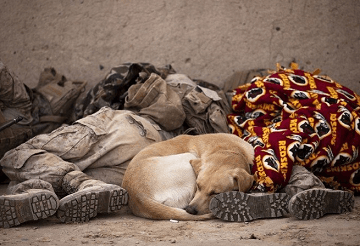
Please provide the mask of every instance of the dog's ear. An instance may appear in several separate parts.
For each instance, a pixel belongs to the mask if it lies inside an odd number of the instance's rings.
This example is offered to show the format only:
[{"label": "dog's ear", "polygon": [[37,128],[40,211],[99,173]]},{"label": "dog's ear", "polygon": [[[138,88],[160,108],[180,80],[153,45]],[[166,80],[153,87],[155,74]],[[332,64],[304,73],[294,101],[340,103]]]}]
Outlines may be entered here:
[{"label": "dog's ear", "polygon": [[200,171],[202,163],[201,165],[201,159],[199,158],[195,159],[190,160],[190,163],[193,168],[194,171],[196,176],[197,177]]},{"label": "dog's ear", "polygon": [[254,177],[243,169],[241,168],[236,168],[233,176],[238,185],[238,190],[241,192],[245,192],[249,190],[253,185],[254,181]]}]

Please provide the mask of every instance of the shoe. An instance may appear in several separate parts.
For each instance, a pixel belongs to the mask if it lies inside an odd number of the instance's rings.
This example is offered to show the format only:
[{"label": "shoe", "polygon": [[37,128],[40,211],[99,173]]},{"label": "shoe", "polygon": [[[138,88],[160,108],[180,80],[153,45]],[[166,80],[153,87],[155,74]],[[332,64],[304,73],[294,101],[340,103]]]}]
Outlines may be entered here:
[{"label": "shoe", "polygon": [[286,193],[268,193],[262,194],[250,193],[246,193],[235,191],[220,193],[211,199],[209,207],[211,211],[216,217],[227,221],[242,222],[251,221],[256,219],[269,218],[273,218],[282,217],[289,213],[288,207],[288,203],[289,197]]},{"label": "shoe", "polygon": [[44,219],[51,216],[56,213],[59,206],[59,200],[56,195],[52,192],[47,190],[36,189],[32,189],[25,193],[13,195],[8,195],[0,196],[0,227],[7,228],[19,225],[27,221],[35,220]]},{"label": "shoe", "polygon": [[64,197],[60,200],[60,204],[58,209],[57,216],[61,222],[86,222],[90,219],[97,216],[98,213],[107,213],[114,212],[121,209],[122,205],[127,205],[128,201],[128,195],[127,191],[119,186],[110,184],[103,184],[86,188]]},{"label": "shoe", "polygon": [[306,220],[317,219],[329,213],[342,213],[350,211],[354,208],[354,197],[352,193],[346,191],[326,189],[321,189],[315,188],[300,192],[295,195],[290,199],[289,204],[289,211],[292,216],[302,220]]}]

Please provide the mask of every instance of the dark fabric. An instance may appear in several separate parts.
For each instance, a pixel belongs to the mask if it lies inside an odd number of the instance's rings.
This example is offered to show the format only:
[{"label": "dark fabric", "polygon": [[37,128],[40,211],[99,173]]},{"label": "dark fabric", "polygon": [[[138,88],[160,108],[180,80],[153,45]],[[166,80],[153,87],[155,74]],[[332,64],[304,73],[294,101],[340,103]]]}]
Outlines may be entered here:
[{"label": "dark fabric", "polygon": [[114,109],[124,109],[125,98],[126,98],[128,89],[133,85],[139,83],[144,83],[149,77],[151,73],[158,74],[161,78],[165,79],[168,74],[175,73],[175,70],[169,65],[158,68],[149,63],[125,63],[112,68],[102,81],[88,91],[88,92],[85,96],[78,100],[76,104],[73,118],[76,120],[96,112],[103,106],[108,106]]},{"label": "dark fabric", "polygon": [[288,183],[293,165],[301,165],[312,171],[329,187],[337,189],[348,189],[360,193],[360,159],[359,155],[360,133],[360,97],[352,91],[326,76],[318,75],[319,70],[312,73],[298,69],[296,64],[292,64],[292,69],[278,68],[278,70],[265,77],[259,77],[247,84],[235,89],[235,94],[232,99],[232,108],[235,112],[228,115],[228,121],[233,133],[245,139],[255,147],[255,159],[253,169],[257,182],[253,189],[264,191],[275,191],[283,187]]},{"label": "dark fabric", "polygon": [[55,68],[47,68],[41,73],[37,87],[33,89],[29,88],[16,77],[4,64],[0,62],[0,126],[18,117],[22,117],[21,121],[7,128],[0,131],[0,158],[9,150],[23,143],[34,136],[43,133],[48,133],[57,128],[64,123],[71,123],[71,110],[75,101],[85,87],[86,83],[79,81],[69,81],[62,75],[56,72]]}]

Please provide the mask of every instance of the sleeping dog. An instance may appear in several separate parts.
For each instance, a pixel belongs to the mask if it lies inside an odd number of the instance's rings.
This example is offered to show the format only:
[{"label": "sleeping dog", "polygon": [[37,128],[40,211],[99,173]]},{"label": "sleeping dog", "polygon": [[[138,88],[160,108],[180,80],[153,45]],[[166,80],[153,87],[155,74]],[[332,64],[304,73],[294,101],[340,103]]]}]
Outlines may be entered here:
[{"label": "sleeping dog", "polygon": [[129,207],[133,214],[144,218],[155,219],[198,220],[203,220],[213,218],[209,208],[209,204],[212,197],[219,193],[235,190],[245,192],[252,186],[254,179],[250,172],[249,164],[253,163],[254,151],[251,145],[233,134],[218,133],[194,136],[181,135],[169,140],[153,144],[140,151],[131,161],[125,173],[122,185],[129,193]]}]

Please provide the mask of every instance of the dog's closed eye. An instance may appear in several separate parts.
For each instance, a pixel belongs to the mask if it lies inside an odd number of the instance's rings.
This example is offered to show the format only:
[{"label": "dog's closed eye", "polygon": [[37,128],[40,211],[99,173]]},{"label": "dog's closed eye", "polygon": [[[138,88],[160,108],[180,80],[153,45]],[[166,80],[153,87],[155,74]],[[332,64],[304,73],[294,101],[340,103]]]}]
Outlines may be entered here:
[{"label": "dog's closed eye", "polygon": [[219,194],[220,193],[214,192],[216,191],[211,191],[209,194],[209,196],[211,196]]}]

